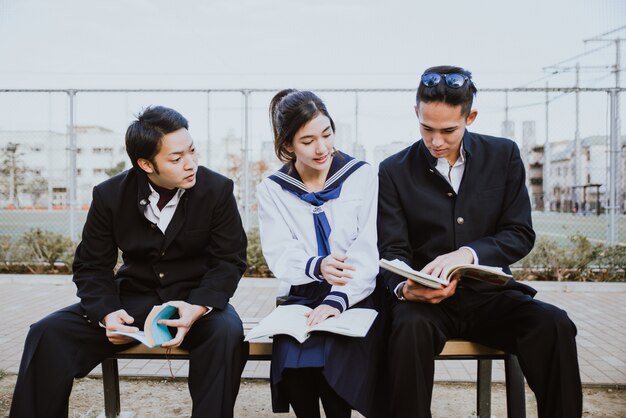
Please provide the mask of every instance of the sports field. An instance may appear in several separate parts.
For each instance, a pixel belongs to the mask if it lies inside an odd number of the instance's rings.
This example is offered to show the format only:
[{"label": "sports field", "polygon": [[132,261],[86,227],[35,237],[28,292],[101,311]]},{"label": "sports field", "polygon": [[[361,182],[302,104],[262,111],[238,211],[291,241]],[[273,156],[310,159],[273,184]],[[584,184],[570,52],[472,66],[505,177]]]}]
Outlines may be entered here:
[{"label": "sports field", "polygon": [[[581,214],[546,212],[532,212],[533,225],[538,237],[543,237],[554,240],[560,244],[564,244],[568,241],[568,237],[578,234],[585,236],[593,243],[606,243],[608,226],[608,217],[605,213],[600,215],[590,214],[583,215]],[[618,241],[619,245],[626,245],[626,215],[619,215],[617,219]]]},{"label": "sports field", "polygon": [[18,237],[29,230],[34,228],[38,228],[61,234],[68,236],[72,236],[76,239],[80,234],[86,218],[87,210],[78,210],[74,212],[74,235],[70,230],[70,212],[66,210],[0,210],[0,235],[8,235],[14,237]]},{"label": "sports field", "polygon": [[[606,215],[561,213],[553,213],[533,212],[533,223],[538,237],[545,237],[563,244],[567,243],[569,237],[578,233],[588,237],[593,243],[605,243],[607,238],[607,227],[608,219]],[[70,220],[69,211],[49,210],[32,210],[28,211],[14,210],[0,210],[0,235],[8,235],[16,237],[33,228],[39,228],[70,236]],[[618,240],[621,245],[626,245],[626,215],[619,215],[618,220]],[[75,238],[79,236],[86,217],[87,211],[79,210],[75,212]]]}]

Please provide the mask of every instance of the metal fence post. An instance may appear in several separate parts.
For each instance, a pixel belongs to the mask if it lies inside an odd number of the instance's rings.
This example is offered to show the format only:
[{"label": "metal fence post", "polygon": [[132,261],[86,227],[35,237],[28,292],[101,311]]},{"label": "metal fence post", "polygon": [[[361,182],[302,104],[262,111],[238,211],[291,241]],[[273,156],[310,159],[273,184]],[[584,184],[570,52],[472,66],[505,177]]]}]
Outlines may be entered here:
[{"label": "metal fence post", "polygon": [[550,212],[552,208],[551,207],[552,194],[551,185],[551,156],[549,138],[549,106],[550,102],[549,97],[548,83],[546,83],[545,100],[545,119],[546,123],[545,130],[544,155],[543,176],[544,200],[544,212]]},{"label": "metal fence post", "polygon": [[212,168],[211,161],[211,137],[210,133],[211,129],[211,124],[210,120],[211,114],[211,98],[210,91],[207,91],[207,136],[206,160],[205,167]]},{"label": "metal fence post", "polygon": [[242,184],[243,188],[243,222],[245,230],[248,230],[250,225],[249,218],[250,211],[249,202],[249,185],[250,181],[249,176],[249,102],[250,90],[243,90],[242,92],[244,96],[244,129],[242,153],[243,173],[243,180]]},{"label": "metal fence post", "polygon": [[618,89],[612,89],[609,91],[610,97],[610,135],[609,158],[609,184],[610,188],[608,193],[606,206],[608,211],[607,240],[607,245],[616,245],[618,241],[618,232],[616,219],[619,215],[619,211],[618,192],[619,188],[618,181],[619,161],[618,128],[617,123],[618,119],[617,110],[617,101]]},{"label": "metal fence post", "polygon": [[68,90],[69,100],[69,154],[70,166],[68,175],[69,197],[69,234],[71,239],[76,239],[75,226],[76,222],[75,217],[75,211],[77,199],[77,151],[75,123],[74,112],[75,114],[74,101],[77,90]]}]

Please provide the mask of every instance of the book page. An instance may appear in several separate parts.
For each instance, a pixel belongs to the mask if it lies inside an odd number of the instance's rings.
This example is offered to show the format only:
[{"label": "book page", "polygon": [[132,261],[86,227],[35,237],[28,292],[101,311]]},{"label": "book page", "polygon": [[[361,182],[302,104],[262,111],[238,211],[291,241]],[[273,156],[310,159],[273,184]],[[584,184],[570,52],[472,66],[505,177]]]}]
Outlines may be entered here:
[{"label": "book page", "polygon": [[112,334],[122,335],[133,338],[134,339],[142,343],[148,347],[152,348],[153,347],[150,343],[144,332],[145,331],[138,331],[133,333],[129,332],[117,331],[113,331]]},{"label": "book page", "polygon": [[146,335],[147,341],[151,343],[151,346],[159,346],[173,338],[169,329],[166,325],[157,323],[160,319],[170,319],[178,310],[175,306],[165,304],[161,305],[155,305],[147,317],[145,322],[144,329]]},{"label": "book page", "polygon": [[386,269],[411,280],[425,286],[437,289],[443,288],[442,285],[448,285],[449,283],[447,279],[438,277],[418,271],[413,269],[404,262],[400,260],[396,259],[390,261],[382,258],[379,262],[380,266]]},{"label": "book page", "polygon": [[325,331],[353,337],[365,337],[378,313],[375,309],[354,308],[346,310],[337,317],[332,317],[328,318],[322,322],[310,327],[310,331]]},{"label": "book page", "polygon": [[496,285],[504,285],[513,277],[509,274],[505,273],[502,269],[498,267],[469,264],[462,264],[464,265],[450,266],[445,273],[447,278],[459,273],[464,277],[482,281]]},{"label": "book page", "polygon": [[286,334],[292,336],[301,343],[305,341],[308,336],[308,328],[306,324],[307,319],[304,314],[312,310],[304,305],[281,305],[275,309],[254,328],[248,332],[245,338],[246,341],[253,339],[268,337],[278,334]]}]

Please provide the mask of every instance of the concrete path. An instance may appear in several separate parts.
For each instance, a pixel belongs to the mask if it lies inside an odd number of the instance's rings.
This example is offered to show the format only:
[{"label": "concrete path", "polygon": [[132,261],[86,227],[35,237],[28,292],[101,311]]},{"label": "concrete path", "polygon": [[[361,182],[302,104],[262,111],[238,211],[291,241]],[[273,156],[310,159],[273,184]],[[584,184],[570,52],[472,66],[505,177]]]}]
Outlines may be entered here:
[{"label": "concrete path", "polygon": [[[592,385],[626,385],[626,283],[568,283],[534,282],[530,284],[538,290],[537,298],[565,309],[578,327],[577,343],[583,384]],[[27,330],[30,324],[57,309],[76,302],[75,288],[69,276],[36,276],[0,275],[0,317],[4,318],[5,324],[0,330],[0,368],[10,373],[17,373]],[[260,318],[272,311],[275,302],[274,298],[278,283],[275,279],[255,279],[247,278],[242,280],[232,302],[242,318]],[[476,361],[436,361],[435,381],[475,382],[476,377]],[[170,376],[170,371],[167,362],[159,360],[119,360],[120,374],[124,376]],[[269,362],[257,362],[249,361],[244,372],[244,378],[269,378]],[[188,361],[172,361],[174,375],[181,377],[187,376]],[[494,361],[493,381],[504,381],[504,371],[502,361]],[[101,374],[98,367],[91,374]]]}]

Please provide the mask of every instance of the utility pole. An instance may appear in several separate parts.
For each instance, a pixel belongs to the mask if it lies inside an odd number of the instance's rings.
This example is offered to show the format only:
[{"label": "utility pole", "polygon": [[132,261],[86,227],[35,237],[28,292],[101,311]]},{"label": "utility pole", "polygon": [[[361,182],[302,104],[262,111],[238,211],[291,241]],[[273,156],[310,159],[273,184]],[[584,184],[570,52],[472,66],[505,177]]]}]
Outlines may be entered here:
[{"label": "utility pole", "polygon": [[[581,160],[580,158],[581,150],[579,122],[580,114],[580,94],[579,90],[580,86],[580,66],[577,61],[575,69],[576,73],[575,112],[575,132],[574,139],[575,143],[574,152],[574,186],[581,186]],[[579,210],[579,204],[578,187],[574,187],[572,190],[572,194],[573,204],[577,211]]]},{"label": "utility pole", "polygon": [[[575,70],[575,121],[574,144],[574,154],[572,167],[573,171],[573,183],[571,186],[571,195],[573,203],[578,210],[582,208],[579,207],[580,201],[579,190],[583,180],[581,158],[580,115],[580,72],[581,68],[588,69],[597,69],[597,66],[589,66],[581,67],[578,61],[575,66],[563,66],[557,65],[546,67],[544,67],[544,70],[552,70],[554,75],[561,72],[566,72],[571,70]],[[608,67],[599,67],[603,69]]]},{"label": "utility pole", "polygon": [[544,200],[544,212],[549,212],[551,209],[551,172],[551,153],[549,141],[549,106],[550,102],[549,97],[549,85],[546,81],[545,110],[545,131],[544,154],[543,176]]},{"label": "utility pole", "polygon": [[[605,36],[621,30],[626,29],[626,25],[616,29],[589,39],[583,41],[586,42],[596,42],[613,43],[615,46],[615,63],[612,70],[615,75],[615,95],[610,99],[613,107],[611,124],[612,130],[617,137],[616,144],[610,143],[617,147],[617,151],[612,150],[609,152],[620,152],[624,145],[621,133],[620,106],[620,90],[621,85],[620,74],[623,69],[621,67],[621,42],[626,40],[626,38],[617,37],[612,39]],[[616,193],[609,191],[609,195],[615,195],[616,200],[610,204],[621,212],[624,186],[621,173],[622,165],[618,164],[610,169],[616,173],[611,173],[610,177],[615,182],[611,184],[611,188],[616,188]]]},{"label": "utility pole", "polygon": [[19,145],[14,143],[9,142],[6,146],[6,150],[9,156],[9,191],[8,206],[16,206],[16,195],[15,191],[16,187],[16,172],[17,168],[16,159],[16,155],[17,149]]}]

